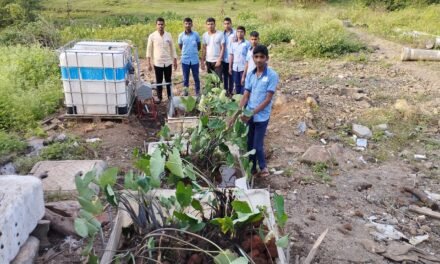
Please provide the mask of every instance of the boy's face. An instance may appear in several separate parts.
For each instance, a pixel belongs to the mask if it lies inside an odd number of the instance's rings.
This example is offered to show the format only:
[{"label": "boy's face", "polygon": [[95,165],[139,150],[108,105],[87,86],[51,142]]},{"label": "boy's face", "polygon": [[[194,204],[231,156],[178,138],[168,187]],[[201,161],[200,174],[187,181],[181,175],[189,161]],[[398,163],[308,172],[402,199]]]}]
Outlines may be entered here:
[{"label": "boy's face", "polygon": [[162,21],[157,21],[156,23],[156,27],[157,31],[162,32],[164,31],[165,23]]},{"label": "boy's face", "polygon": [[259,37],[251,36],[250,38],[250,42],[253,47],[257,46],[259,42]]},{"label": "boy's face", "polygon": [[267,56],[262,53],[256,53],[258,54],[254,54],[253,57],[255,64],[257,67],[261,67],[265,65],[268,59],[268,56]]},{"label": "boy's face", "polygon": [[208,31],[214,31],[215,29],[215,22],[206,22],[206,26]]},{"label": "boy's face", "polygon": [[245,33],[244,31],[240,29],[241,30],[237,30],[236,33],[237,38],[241,40],[242,39],[244,39]]},{"label": "boy's face", "polygon": [[188,22],[186,21],[185,20],[184,25],[186,31],[190,31],[192,28],[192,22]]},{"label": "boy's face", "polygon": [[224,28],[226,31],[230,31],[232,28],[232,23],[229,21],[225,21],[223,22]]}]

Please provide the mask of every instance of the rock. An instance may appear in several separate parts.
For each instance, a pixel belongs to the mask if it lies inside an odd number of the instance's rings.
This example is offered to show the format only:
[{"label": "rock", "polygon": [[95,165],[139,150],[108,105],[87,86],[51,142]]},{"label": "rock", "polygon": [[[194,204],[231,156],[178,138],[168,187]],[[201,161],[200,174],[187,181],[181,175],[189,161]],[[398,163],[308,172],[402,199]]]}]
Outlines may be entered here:
[{"label": "rock", "polygon": [[54,141],[58,142],[62,142],[66,141],[68,137],[63,133],[60,134],[55,137]]},{"label": "rock", "polygon": [[394,133],[392,133],[388,131],[384,131],[384,134],[385,136],[390,138],[394,136]]},{"label": "rock", "polygon": [[19,251],[20,247],[26,242],[30,234],[37,225],[38,221],[43,217],[44,213],[43,187],[40,179],[32,176],[25,176],[9,175],[0,177],[0,239],[1,243],[0,256],[0,263],[8,263],[13,260]]},{"label": "rock", "polygon": [[398,111],[402,113],[406,113],[406,112],[410,111],[411,108],[407,101],[404,99],[399,99],[395,101],[394,108]]},{"label": "rock", "polygon": [[12,264],[33,264],[35,261],[35,259],[38,255],[40,241],[36,238],[32,236],[30,236],[23,245],[20,249],[19,253],[11,263]]},{"label": "rock", "polygon": [[430,170],[435,168],[434,164],[431,162],[425,162],[424,165],[426,169]]},{"label": "rock", "polygon": [[309,147],[306,151],[302,156],[300,160],[303,163],[309,164],[322,163],[327,163],[331,162],[332,159],[330,154],[324,146],[316,145]]},{"label": "rock", "polygon": [[35,237],[40,241],[39,246],[40,250],[43,250],[50,247],[52,245],[51,244],[48,239],[47,235],[50,228],[50,221],[48,220],[40,220],[37,226],[31,234],[31,235]]},{"label": "rock", "polygon": [[353,124],[352,126],[352,130],[354,134],[361,138],[371,138],[372,134],[371,130],[367,127],[362,125],[357,124]]},{"label": "rock", "polygon": [[84,133],[89,133],[94,131],[96,129],[92,126],[87,126],[89,127],[86,127],[84,131],[86,132]]},{"label": "rock", "polygon": [[287,103],[287,99],[285,95],[281,94],[278,94],[276,97],[276,98],[273,105],[275,106],[273,107],[285,107]]},{"label": "rock", "polygon": [[107,129],[112,128],[114,127],[114,123],[110,121],[108,121],[104,123],[104,127]]},{"label": "rock", "polygon": [[354,94],[353,95],[353,99],[356,101],[360,101],[366,99],[368,99],[367,95],[362,93],[356,93]]},{"label": "rock", "polygon": [[46,209],[44,218],[51,222],[51,229],[52,229],[61,234],[67,236],[78,236],[74,228],[74,221],[78,214],[80,207],[79,203],[76,201],[61,201],[59,202],[55,202],[46,204]]},{"label": "rock", "polygon": [[288,147],[286,147],[285,150],[287,153],[292,154],[300,153],[304,153],[306,151],[303,148],[299,147],[292,145],[294,146]]},{"label": "rock", "polygon": [[385,131],[388,130],[388,126],[385,122],[384,124],[381,124],[374,126],[374,129],[377,130]]},{"label": "rock", "polygon": [[407,149],[403,150],[403,151],[399,153],[399,157],[408,158],[411,154],[412,153],[408,150]]}]

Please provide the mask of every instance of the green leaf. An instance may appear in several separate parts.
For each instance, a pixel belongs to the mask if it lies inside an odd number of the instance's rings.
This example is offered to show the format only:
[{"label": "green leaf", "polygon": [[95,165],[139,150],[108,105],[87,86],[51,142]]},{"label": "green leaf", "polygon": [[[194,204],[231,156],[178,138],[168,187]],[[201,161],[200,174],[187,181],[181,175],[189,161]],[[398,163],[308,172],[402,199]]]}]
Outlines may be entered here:
[{"label": "green leaf", "polygon": [[169,139],[170,135],[170,130],[168,126],[167,125],[163,125],[165,126],[162,126],[161,131],[160,129],[159,136],[160,136],[162,140],[166,140]]},{"label": "green leaf", "polygon": [[236,200],[231,203],[233,208],[236,212],[243,213],[245,214],[252,213],[252,210],[248,203],[249,202],[244,201],[240,201]]},{"label": "green leaf", "polygon": [[203,214],[203,208],[200,201],[196,199],[192,199],[191,205],[194,209],[198,211],[202,214]]},{"label": "green leaf", "polygon": [[108,169],[107,169],[100,175],[99,180],[99,185],[101,188],[105,188],[106,185],[110,185],[113,186],[116,182],[118,172],[118,168],[113,167]]},{"label": "green leaf", "polygon": [[90,199],[95,195],[94,191],[90,188],[89,189],[88,184],[86,184],[80,176],[76,176],[78,177],[75,177],[75,182],[76,188],[78,192],[79,196],[83,197],[86,199]]},{"label": "green leaf", "polygon": [[155,241],[154,237],[150,237],[148,241],[147,242],[147,248],[149,249],[153,249],[155,246]]},{"label": "green leaf", "polygon": [[82,209],[79,212],[79,216],[84,219],[89,223],[96,227],[96,228],[100,228],[101,227],[101,223],[90,213]]},{"label": "green leaf", "polygon": [[87,225],[87,221],[84,219],[80,218],[76,218],[74,221],[74,228],[77,234],[82,237],[84,238],[88,236],[89,232]]},{"label": "green leaf", "polygon": [[116,206],[117,206],[118,202],[115,194],[111,186],[109,185],[107,185],[104,190],[106,197],[107,200],[111,205]]},{"label": "green leaf", "polygon": [[133,190],[137,190],[137,185],[135,181],[134,180],[134,175],[132,170],[131,170],[125,175],[124,182],[124,186],[126,189]]},{"label": "green leaf", "polygon": [[233,167],[235,164],[235,159],[233,155],[229,152],[226,155],[226,162],[228,167]]},{"label": "green leaf", "polygon": [[182,226],[184,226],[188,231],[193,232],[198,232],[202,230],[205,226],[206,224],[203,222],[202,222],[197,218],[190,214],[174,211],[173,214],[175,217],[181,221]]},{"label": "green leaf", "polygon": [[179,181],[176,188],[176,196],[177,200],[182,207],[186,207],[190,205],[192,200],[192,194],[193,194],[192,190],[192,186],[190,185],[185,186],[183,182]]},{"label": "green leaf", "polygon": [[192,165],[190,164],[186,166],[185,166],[183,170],[184,175],[190,179],[195,181],[196,179],[196,175]]},{"label": "green leaf", "polygon": [[186,96],[188,97],[181,97],[182,104],[185,106],[186,112],[190,112],[195,108],[196,104],[196,100],[195,98],[191,96]]},{"label": "green leaf", "polygon": [[217,264],[232,264],[233,261],[237,259],[238,259],[238,255],[236,253],[232,252],[228,249],[229,250],[223,251],[218,255],[214,257],[214,262]]},{"label": "green leaf", "polygon": [[218,118],[214,118],[214,119],[209,120],[208,124],[208,128],[213,129],[224,129],[226,126],[225,122],[222,120]]},{"label": "green leaf", "polygon": [[89,171],[84,175],[82,181],[83,179],[83,183],[87,186],[94,180],[96,179],[96,171],[94,170],[90,170],[92,171]]},{"label": "green leaf", "polygon": [[276,241],[276,246],[283,248],[287,248],[288,246],[289,241],[288,236],[289,235],[287,235],[282,237]]},{"label": "green leaf", "polygon": [[89,222],[86,223],[88,230],[88,232],[89,236],[94,235],[99,231],[100,227],[99,228]]},{"label": "green leaf", "polygon": [[264,217],[262,213],[260,212],[256,212],[254,213],[239,213],[237,214],[238,218],[233,220],[233,223],[234,225],[240,223],[242,224],[247,223],[254,223],[260,221]]},{"label": "green leaf", "polygon": [[150,160],[146,158],[139,158],[135,163],[135,167],[137,168],[146,174],[149,174],[150,172]]},{"label": "green leaf", "polygon": [[252,110],[244,109],[243,114],[248,117],[252,117],[253,115],[253,111]]},{"label": "green leaf", "polygon": [[219,226],[222,232],[222,233],[226,234],[228,232],[232,230],[234,230],[234,226],[233,221],[230,217],[226,217],[222,218],[217,218],[213,219],[210,221],[212,225],[213,224]]},{"label": "green leaf", "polygon": [[244,257],[240,257],[236,259],[231,262],[231,264],[248,264],[249,262],[250,261],[246,258]]},{"label": "green leaf", "polygon": [[230,102],[224,105],[224,106],[227,111],[236,111],[240,108],[239,107],[237,102]]},{"label": "green leaf", "polygon": [[200,116],[200,121],[203,127],[206,127],[209,121],[209,117],[207,116],[202,116],[201,118]]},{"label": "green leaf", "polygon": [[103,206],[101,202],[98,197],[95,197],[91,199],[86,199],[83,197],[78,197],[78,200],[82,208],[83,209],[95,215],[101,214],[103,210]]},{"label": "green leaf", "polygon": [[88,264],[98,264],[99,259],[98,256],[92,253],[89,254]]},{"label": "green leaf", "polygon": [[166,163],[166,168],[169,170],[175,175],[182,178],[184,177],[182,161],[180,156],[180,152],[175,148],[173,148],[173,151],[168,160]]},{"label": "green leaf", "polygon": [[288,217],[284,210],[284,200],[283,196],[276,194],[275,194],[273,200],[274,198],[275,217],[279,226],[282,228],[284,226],[287,221]]},{"label": "green leaf", "polygon": [[160,187],[160,175],[164,172],[165,168],[165,157],[162,157],[161,151],[157,147],[156,149],[153,153],[150,160],[150,171],[152,179],[151,178],[151,183],[152,187]]},{"label": "green leaf", "polygon": [[142,176],[144,177],[140,177],[137,179],[137,183],[142,189],[142,190],[146,192],[150,190],[151,189],[150,182],[150,178],[148,177]]}]

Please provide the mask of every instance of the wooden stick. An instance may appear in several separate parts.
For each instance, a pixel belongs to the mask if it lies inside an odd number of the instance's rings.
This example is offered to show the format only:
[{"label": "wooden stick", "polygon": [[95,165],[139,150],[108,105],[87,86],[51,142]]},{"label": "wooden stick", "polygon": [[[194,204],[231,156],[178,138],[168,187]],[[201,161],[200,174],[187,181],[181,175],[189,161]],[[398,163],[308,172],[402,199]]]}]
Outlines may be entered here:
[{"label": "wooden stick", "polygon": [[322,242],[326,235],[329,229],[327,228],[318,238],[314,244],[307,257],[304,261],[303,264],[310,264],[313,260],[317,252],[318,248]]},{"label": "wooden stick", "polygon": [[440,213],[436,212],[435,212],[429,208],[425,207],[421,207],[414,205],[410,205],[409,208],[409,210],[416,213],[425,215],[436,219],[440,220]]},{"label": "wooden stick", "polygon": [[421,201],[433,210],[439,210],[440,206],[434,201],[429,198],[425,193],[417,189],[415,189],[407,187],[403,187],[402,190],[406,192],[412,193],[415,196]]}]

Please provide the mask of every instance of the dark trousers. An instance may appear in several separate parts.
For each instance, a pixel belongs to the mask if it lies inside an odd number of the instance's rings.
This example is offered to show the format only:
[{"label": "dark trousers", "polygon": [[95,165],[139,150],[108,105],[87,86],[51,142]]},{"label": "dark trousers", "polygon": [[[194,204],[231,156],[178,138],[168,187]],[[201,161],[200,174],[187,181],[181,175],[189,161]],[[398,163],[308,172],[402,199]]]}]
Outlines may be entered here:
[{"label": "dark trousers", "polygon": [[[235,86],[235,90],[236,94],[242,94],[244,93],[244,89],[242,85],[241,84],[241,80],[243,75],[243,71],[239,72],[237,71],[233,71],[232,73],[233,81]],[[231,89],[232,91],[232,88]]]},{"label": "dark trousers", "polygon": [[221,78],[223,82],[225,90],[229,93],[227,94],[232,94],[233,90],[233,76],[229,74],[229,63],[223,62],[222,63],[222,78]]},{"label": "dark trousers", "polygon": [[256,172],[257,161],[260,171],[267,167],[266,163],[264,149],[264,139],[269,121],[269,120],[262,122],[254,122],[253,118],[251,118],[248,123],[249,127],[248,138],[247,142],[248,146],[248,152],[255,148],[256,152],[255,155],[251,155],[249,160],[253,162],[252,172]]},{"label": "dark trousers", "polygon": [[199,64],[183,64],[182,62],[183,79],[183,83],[184,87],[189,87],[189,75],[191,70],[192,74],[195,84],[195,89],[196,95],[199,95],[200,91],[200,87],[199,70]]},{"label": "dark trousers", "polygon": [[215,67],[216,62],[210,62],[206,61],[207,72],[210,73],[216,73],[219,77],[221,80],[222,72],[222,68],[221,66],[217,67]]},{"label": "dark trousers", "polygon": [[[171,83],[172,69],[172,65],[170,65],[166,67],[160,67],[154,66],[155,75],[157,84],[161,84],[163,81],[164,76],[165,78],[165,82],[167,83]],[[163,86],[157,86],[157,94],[159,99],[162,100],[162,94]],[[167,95],[169,99],[171,96],[171,84],[169,84],[165,87],[167,87]]]}]

